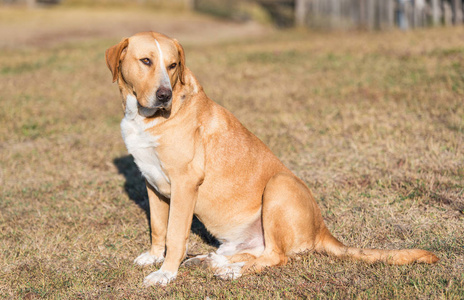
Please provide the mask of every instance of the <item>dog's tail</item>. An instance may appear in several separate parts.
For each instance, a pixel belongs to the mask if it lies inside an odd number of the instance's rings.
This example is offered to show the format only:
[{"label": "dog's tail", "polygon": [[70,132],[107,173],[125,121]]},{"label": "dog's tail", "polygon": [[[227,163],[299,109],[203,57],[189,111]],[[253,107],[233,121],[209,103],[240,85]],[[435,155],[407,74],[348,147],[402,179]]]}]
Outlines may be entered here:
[{"label": "dog's tail", "polygon": [[371,249],[363,249],[346,246],[339,241],[330,233],[328,229],[325,226],[321,231],[319,244],[316,247],[316,251],[344,259],[352,259],[364,261],[370,263],[382,262],[387,264],[398,265],[403,265],[413,263],[426,263],[430,264],[435,263],[440,259],[437,256],[430,252],[419,249],[385,250]]}]

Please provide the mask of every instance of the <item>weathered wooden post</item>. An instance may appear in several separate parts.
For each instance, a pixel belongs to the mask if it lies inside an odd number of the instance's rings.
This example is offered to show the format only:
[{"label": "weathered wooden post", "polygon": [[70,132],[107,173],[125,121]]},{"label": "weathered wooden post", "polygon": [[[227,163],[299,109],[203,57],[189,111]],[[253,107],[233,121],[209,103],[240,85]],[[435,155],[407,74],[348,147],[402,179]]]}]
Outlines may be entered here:
[{"label": "weathered wooden post", "polygon": [[375,11],[376,5],[376,1],[374,0],[367,0],[367,5],[366,9],[367,15],[366,22],[367,20],[367,26],[368,30],[373,30],[375,27],[375,15],[376,9]]},{"label": "weathered wooden post", "polygon": [[387,25],[389,29],[393,28],[395,23],[394,16],[395,9],[395,5],[394,0],[384,0],[387,2],[386,5],[387,21]]},{"label": "weathered wooden post", "polygon": [[437,26],[440,25],[441,21],[441,15],[440,0],[431,0],[431,6],[432,22],[433,26]]},{"label": "weathered wooden post", "polygon": [[359,26],[359,4],[359,0],[350,0],[349,3],[348,7],[347,7],[349,11],[349,17],[352,23],[352,24],[355,28],[358,26]]},{"label": "weathered wooden post", "polygon": [[361,27],[367,27],[366,24],[366,1],[368,0],[359,0],[359,12],[358,17],[359,17],[358,21],[358,25]]},{"label": "weathered wooden post", "polygon": [[425,14],[424,16],[425,11],[425,7],[426,5],[425,0],[416,0],[414,1],[413,14],[413,27],[420,27],[425,26]]},{"label": "weathered wooden post", "polygon": [[341,16],[340,5],[341,5],[340,0],[331,0],[330,3],[330,5],[328,13],[330,16],[330,25],[332,29],[335,28],[339,28],[340,26],[340,20]]},{"label": "weathered wooden post", "polygon": [[453,21],[453,24],[456,25],[461,25],[463,21],[463,15],[462,4],[462,0],[452,0]]},{"label": "weathered wooden post", "polygon": [[377,26],[381,29],[390,29],[394,27],[395,22],[394,17],[395,9],[394,0],[384,0],[382,1],[378,1],[377,4],[377,18],[378,16]]},{"label": "weathered wooden post", "polygon": [[295,20],[296,26],[304,26],[306,25],[307,11],[307,2],[311,0],[296,0],[295,5]]},{"label": "weathered wooden post", "polygon": [[322,5],[320,0],[313,0],[313,4],[311,8],[310,16],[310,20],[309,20],[313,26],[321,26],[322,24],[320,16],[321,16],[322,12]]},{"label": "weathered wooden post", "polygon": [[452,9],[450,3],[447,1],[443,1],[442,4],[443,8],[442,9],[443,13],[443,17],[444,25],[446,26],[450,26],[452,23]]}]

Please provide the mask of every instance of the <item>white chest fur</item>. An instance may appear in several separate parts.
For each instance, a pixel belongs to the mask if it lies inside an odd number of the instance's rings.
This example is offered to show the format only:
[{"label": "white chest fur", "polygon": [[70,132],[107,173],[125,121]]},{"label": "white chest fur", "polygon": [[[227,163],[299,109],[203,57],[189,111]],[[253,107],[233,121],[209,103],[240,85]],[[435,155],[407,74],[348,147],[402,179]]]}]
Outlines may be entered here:
[{"label": "white chest fur", "polygon": [[159,158],[156,150],[160,136],[155,136],[147,132],[147,129],[155,125],[157,121],[156,119],[147,123],[143,120],[146,119],[138,113],[138,107],[136,97],[129,95],[126,101],[126,108],[125,115],[121,123],[121,130],[122,136],[128,151],[134,158],[135,162],[145,179],[160,193],[166,197],[170,197],[170,183],[169,178],[163,169],[162,163]]}]

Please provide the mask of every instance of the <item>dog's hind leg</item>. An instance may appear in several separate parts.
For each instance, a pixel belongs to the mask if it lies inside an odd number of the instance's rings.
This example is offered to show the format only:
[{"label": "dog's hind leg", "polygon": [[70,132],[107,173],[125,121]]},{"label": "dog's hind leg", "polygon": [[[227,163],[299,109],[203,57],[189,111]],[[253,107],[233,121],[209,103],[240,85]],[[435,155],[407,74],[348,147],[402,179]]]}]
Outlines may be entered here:
[{"label": "dog's hind leg", "polygon": [[314,249],[315,243],[320,227],[323,223],[320,211],[309,189],[305,186],[303,182],[290,173],[280,173],[275,175],[271,178],[266,186],[263,196],[262,213],[262,220],[264,235],[265,248],[263,253],[259,257],[247,261],[241,271],[242,274],[260,272],[263,268],[276,265],[285,265],[288,260],[288,255],[295,254],[306,250],[310,250]]},{"label": "dog's hind leg", "polygon": [[[215,275],[222,279],[236,279],[244,274],[260,272],[266,267],[286,264],[288,260],[287,256],[315,248],[315,244],[323,222],[319,209],[310,191],[301,180],[290,173],[279,173],[272,177],[267,184],[262,199],[262,230],[256,231],[264,235],[264,251],[261,244],[256,243],[256,247],[244,249],[235,254],[225,256],[217,253],[211,253],[202,259],[208,266],[214,270]],[[259,241],[263,236],[253,236]]]}]

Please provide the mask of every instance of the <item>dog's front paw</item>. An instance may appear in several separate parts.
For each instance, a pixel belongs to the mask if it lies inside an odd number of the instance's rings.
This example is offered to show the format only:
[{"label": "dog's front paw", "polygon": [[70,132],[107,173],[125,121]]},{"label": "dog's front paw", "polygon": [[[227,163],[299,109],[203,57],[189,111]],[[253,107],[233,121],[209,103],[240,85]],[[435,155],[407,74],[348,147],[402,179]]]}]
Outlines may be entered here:
[{"label": "dog's front paw", "polygon": [[164,261],[164,256],[160,256],[152,255],[147,251],[138,256],[134,261],[134,263],[140,266],[145,266],[150,265]]},{"label": "dog's front paw", "polygon": [[161,269],[159,270],[151,273],[147,276],[145,278],[143,284],[144,287],[147,287],[158,284],[159,285],[166,286],[168,283],[176,278],[177,272],[171,273],[173,272],[163,271]]}]

